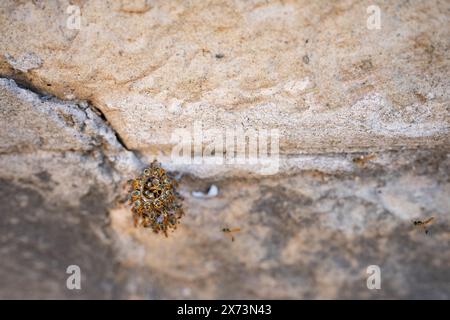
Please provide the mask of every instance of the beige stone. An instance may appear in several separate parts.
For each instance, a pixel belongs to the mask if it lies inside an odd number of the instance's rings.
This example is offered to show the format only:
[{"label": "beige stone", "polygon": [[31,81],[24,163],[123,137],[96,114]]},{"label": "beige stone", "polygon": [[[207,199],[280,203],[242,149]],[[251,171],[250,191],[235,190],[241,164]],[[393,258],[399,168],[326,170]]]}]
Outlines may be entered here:
[{"label": "beige stone", "polygon": [[[7,0],[0,3],[0,136],[0,175],[3,225],[0,252],[10,258],[0,261],[0,297],[78,297],[62,288],[65,265],[75,258],[94,279],[80,297],[121,298],[448,298],[449,260],[450,167],[449,58],[449,3],[445,1],[390,1],[377,4],[381,12],[380,29],[368,28],[368,7],[374,2],[348,0],[336,2],[324,1],[17,1]],[[178,163],[170,156],[176,143],[171,136],[181,128],[192,134],[194,125],[200,122],[205,130],[204,148],[215,139],[208,129],[217,128],[221,134],[231,129],[279,130],[279,169],[273,174],[262,174],[258,164],[231,165]],[[120,201],[126,196],[122,184],[156,156],[166,169],[181,172],[180,186],[186,213],[178,230],[166,238],[133,227],[129,208]],[[366,288],[367,265],[378,264],[382,271],[382,290],[378,292]],[[411,219],[437,218],[428,235],[412,226]],[[233,242],[221,230],[226,227],[241,227]],[[200,192],[206,193],[212,184],[220,191],[213,197],[195,197]],[[359,161],[361,155],[374,155],[365,164]],[[29,292],[21,291],[25,283],[33,284]],[[49,280],[40,285],[43,276]]]}]

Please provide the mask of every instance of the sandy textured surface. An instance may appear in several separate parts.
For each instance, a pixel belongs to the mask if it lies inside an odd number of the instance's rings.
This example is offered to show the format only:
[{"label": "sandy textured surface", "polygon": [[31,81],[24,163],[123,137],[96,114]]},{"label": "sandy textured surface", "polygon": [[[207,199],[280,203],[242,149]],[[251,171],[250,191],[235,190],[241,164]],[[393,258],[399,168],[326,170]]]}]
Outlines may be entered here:
[{"label": "sandy textured surface", "polygon": [[[448,1],[377,1],[381,14],[380,29],[367,28],[369,1],[130,1],[2,1],[0,5],[0,229],[0,298],[292,298],[450,298],[450,135],[449,74],[450,5]],[[210,130],[279,130],[279,170],[274,174],[260,174],[257,165],[179,164],[171,158],[177,128],[192,134],[197,123]],[[122,184],[156,157],[169,170],[179,171],[186,215],[177,231],[166,238],[133,227]],[[75,292],[65,288],[66,267],[72,263],[81,266],[83,289]],[[366,267],[379,264],[382,274],[382,290],[368,290]],[[429,234],[412,227],[411,220],[436,217]],[[195,197],[198,191],[206,192],[212,184],[220,190],[215,197]],[[241,227],[233,242],[220,230],[225,227]],[[80,10],[80,26],[73,29],[73,7]],[[364,164],[355,160],[362,155],[374,155]],[[209,144],[215,136],[206,132],[203,143]]]}]

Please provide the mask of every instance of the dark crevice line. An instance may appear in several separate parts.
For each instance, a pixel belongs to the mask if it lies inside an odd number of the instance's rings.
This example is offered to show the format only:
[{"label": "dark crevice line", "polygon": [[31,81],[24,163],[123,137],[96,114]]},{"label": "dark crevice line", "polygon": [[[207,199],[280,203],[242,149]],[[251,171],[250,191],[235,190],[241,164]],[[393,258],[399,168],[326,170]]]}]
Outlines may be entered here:
[{"label": "dark crevice line", "polygon": [[87,102],[92,111],[96,113],[108,126],[110,128],[111,128],[116,138],[119,143],[125,150],[133,152],[129,149],[124,141],[118,132],[116,131],[108,120],[104,113],[103,114],[102,110],[95,106],[92,102],[93,101],[88,100]]},{"label": "dark crevice line", "polygon": [[[39,89],[31,83],[31,81],[27,80],[24,74],[16,77],[11,77],[1,74],[0,73],[0,78],[14,81],[19,88],[29,91],[37,95],[40,100],[44,101],[53,100],[56,102],[68,103],[76,105],[78,108],[82,109],[79,104],[81,100],[74,99],[70,100],[65,100],[50,93]],[[88,107],[104,121],[105,125],[111,129],[115,136],[119,144],[126,150],[133,152],[127,146],[122,138],[119,134],[111,125],[107,119],[104,113],[89,100],[86,102]]]}]

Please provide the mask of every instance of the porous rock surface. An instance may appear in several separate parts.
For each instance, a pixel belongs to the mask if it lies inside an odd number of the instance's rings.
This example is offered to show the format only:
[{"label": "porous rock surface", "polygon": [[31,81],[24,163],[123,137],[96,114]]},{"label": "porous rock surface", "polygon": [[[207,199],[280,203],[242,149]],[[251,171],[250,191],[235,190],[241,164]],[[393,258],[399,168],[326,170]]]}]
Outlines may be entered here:
[{"label": "porous rock surface", "polygon": [[[374,3],[363,1],[150,1],[7,1],[0,3],[0,242],[0,298],[290,298],[450,298],[450,189],[449,36],[449,1],[379,1],[381,13],[380,29],[367,28],[367,8]],[[197,122],[207,129],[279,130],[279,170],[274,174],[259,174],[252,165],[178,164],[170,156],[176,142],[171,135],[179,128],[192,132]],[[177,230],[167,238],[133,226],[129,208],[124,202],[124,182],[138,174],[155,157],[168,169],[180,172],[180,186],[186,214]],[[66,268],[75,263],[82,271],[82,290],[66,289]],[[381,270],[381,290],[368,290],[366,283],[368,265],[378,265]],[[428,234],[412,226],[412,219],[436,218]],[[215,197],[195,197],[199,190],[205,192],[214,184],[220,192]],[[80,10],[80,27],[73,29],[73,5]],[[221,231],[225,227],[242,229],[232,239]],[[353,161],[361,155],[373,155],[366,164]],[[205,135],[205,144],[213,138]]]}]

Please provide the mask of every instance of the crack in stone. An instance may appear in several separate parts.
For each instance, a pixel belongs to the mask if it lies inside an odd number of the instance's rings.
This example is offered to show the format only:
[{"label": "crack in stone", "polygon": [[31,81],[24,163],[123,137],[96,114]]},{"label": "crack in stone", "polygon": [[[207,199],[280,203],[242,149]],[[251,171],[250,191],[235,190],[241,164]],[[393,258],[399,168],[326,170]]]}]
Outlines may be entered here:
[{"label": "crack in stone", "polygon": [[[111,199],[117,198],[120,191],[120,186],[126,176],[130,176],[144,166],[139,156],[127,148],[118,134],[110,125],[104,116],[93,104],[86,101],[66,101],[54,96],[50,96],[45,92],[36,89],[29,83],[16,84],[15,79],[0,77],[0,81],[8,92],[27,102],[32,111],[42,113],[44,121],[42,125],[47,127],[47,120],[51,130],[47,136],[32,137],[30,141],[18,142],[18,145],[6,145],[6,149],[0,151],[0,156],[5,157],[39,153],[50,154],[60,153],[64,159],[67,153],[74,155],[78,154],[82,158],[86,157],[92,160],[93,164],[97,163],[97,167],[93,172],[97,171],[101,180],[109,183],[112,188]],[[61,138],[58,134],[58,127],[63,130]],[[19,130],[14,126],[8,130]],[[37,144],[32,142],[36,139],[40,140]],[[39,130],[30,134],[39,134]],[[52,132],[57,135],[52,137]]]},{"label": "crack in stone", "polygon": [[89,118],[89,114],[85,110],[89,109],[103,120],[105,126],[112,130],[112,131],[116,137],[118,143],[126,150],[132,152],[127,146],[123,139],[120,135],[111,125],[107,119],[104,113],[90,101],[74,99],[69,100],[63,99],[43,90],[39,89],[35,86],[29,81],[25,80],[24,78],[20,79],[18,77],[14,77],[6,76],[0,73],[0,79],[5,79],[14,81],[17,86],[18,87],[33,93],[42,101],[45,102],[49,101],[57,103],[69,103],[74,105],[78,107],[82,111],[86,114],[87,118]]}]

